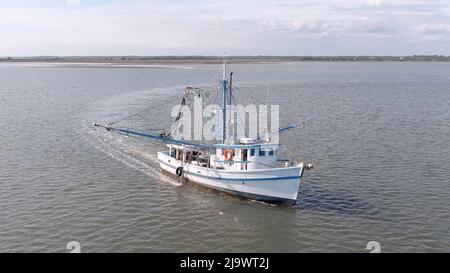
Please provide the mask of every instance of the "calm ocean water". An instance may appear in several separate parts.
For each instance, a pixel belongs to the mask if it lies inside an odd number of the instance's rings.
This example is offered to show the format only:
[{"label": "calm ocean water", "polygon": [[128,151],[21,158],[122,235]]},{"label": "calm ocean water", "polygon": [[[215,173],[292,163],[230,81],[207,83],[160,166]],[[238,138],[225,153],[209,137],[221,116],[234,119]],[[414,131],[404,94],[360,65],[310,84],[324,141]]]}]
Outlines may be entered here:
[{"label": "calm ocean water", "polygon": [[[450,63],[388,63],[314,63],[231,65],[238,88],[236,94],[244,102],[281,104],[281,125],[305,122],[307,127],[282,135],[282,155],[316,162],[318,169],[307,173],[299,190],[298,207],[275,206],[234,197],[192,185],[184,185],[160,172],[156,159],[156,152],[165,148],[160,145],[93,130],[91,123],[112,121],[154,105],[159,105],[178,94],[188,85],[212,86],[220,75],[220,66],[209,65],[133,68],[101,67],[72,67],[44,65],[0,64],[0,252],[67,252],[66,245],[69,241],[79,241],[84,252],[368,252],[365,248],[369,241],[379,241],[383,252],[450,252]],[[167,128],[171,106],[158,107],[123,124],[144,129]]]}]

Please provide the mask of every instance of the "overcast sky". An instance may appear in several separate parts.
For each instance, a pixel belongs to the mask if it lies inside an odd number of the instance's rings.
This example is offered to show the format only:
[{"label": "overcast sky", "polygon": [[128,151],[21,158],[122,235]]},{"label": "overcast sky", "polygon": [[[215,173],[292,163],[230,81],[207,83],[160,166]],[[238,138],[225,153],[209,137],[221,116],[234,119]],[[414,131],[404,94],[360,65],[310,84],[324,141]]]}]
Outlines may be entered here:
[{"label": "overcast sky", "polygon": [[8,0],[0,0],[0,56],[63,55],[221,55],[337,55],[388,55],[439,54],[450,55],[450,0],[312,0],[300,1],[278,0],[190,0]]}]

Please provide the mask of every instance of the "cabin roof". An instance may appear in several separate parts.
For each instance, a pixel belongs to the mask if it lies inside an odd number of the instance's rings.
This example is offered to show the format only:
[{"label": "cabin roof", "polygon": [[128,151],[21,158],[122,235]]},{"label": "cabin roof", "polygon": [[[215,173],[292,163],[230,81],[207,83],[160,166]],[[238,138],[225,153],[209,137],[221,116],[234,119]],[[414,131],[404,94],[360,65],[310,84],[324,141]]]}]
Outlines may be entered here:
[{"label": "cabin roof", "polygon": [[234,149],[246,149],[250,148],[267,147],[272,148],[280,146],[278,144],[262,143],[255,143],[253,144],[237,144],[233,145],[229,144],[215,144],[216,148],[227,149],[227,148]]},{"label": "cabin roof", "polygon": [[[257,143],[253,144],[238,144],[234,145],[230,144],[212,144],[212,147],[222,149],[249,149],[262,147],[269,148],[276,148],[280,145],[278,144],[264,143]],[[185,147],[192,147],[194,146],[179,144],[168,144],[168,146],[176,147],[180,148]]]}]

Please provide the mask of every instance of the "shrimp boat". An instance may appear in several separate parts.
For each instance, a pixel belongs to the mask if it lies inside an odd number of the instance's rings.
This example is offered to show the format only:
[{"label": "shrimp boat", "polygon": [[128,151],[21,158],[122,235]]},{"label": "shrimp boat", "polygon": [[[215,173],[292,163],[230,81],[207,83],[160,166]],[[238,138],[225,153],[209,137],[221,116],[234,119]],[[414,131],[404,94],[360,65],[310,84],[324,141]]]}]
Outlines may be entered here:
[{"label": "shrimp boat", "polygon": [[[295,205],[297,201],[299,186],[305,171],[314,168],[313,164],[308,164],[294,160],[279,160],[278,155],[279,144],[271,142],[270,134],[260,138],[243,137],[238,140],[233,140],[228,132],[230,120],[227,115],[231,102],[232,90],[232,72],[227,79],[226,62],[223,63],[223,79],[219,84],[219,90],[223,99],[221,103],[223,118],[222,137],[211,142],[199,142],[175,138],[171,134],[143,131],[126,128],[115,127],[110,124],[106,125],[94,124],[95,127],[102,127],[108,131],[129,136],[135,136],[166,143],[168,150],[157,152],[157,157],[160,167],[163,171],[181,179],[201,185],[209,188],[250,199],[271,203],[279,203],[289,205]],[[187,88],[182,102],[185,103],[187,94],[199,89]],[[294,128],[297,126],[290,126],[277,130],[277,134]]]}]

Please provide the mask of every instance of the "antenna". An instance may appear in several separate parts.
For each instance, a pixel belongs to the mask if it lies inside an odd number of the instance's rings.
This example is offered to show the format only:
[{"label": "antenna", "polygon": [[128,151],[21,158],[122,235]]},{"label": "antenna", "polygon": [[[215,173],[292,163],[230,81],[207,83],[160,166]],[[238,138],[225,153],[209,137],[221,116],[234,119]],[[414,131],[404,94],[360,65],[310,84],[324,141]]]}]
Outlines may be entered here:
[{"label": "antenna", "polygon": [[226,80],[227,72],[227,54],[228,53],[224,52],[223,61],[223,78],[224,82]]},{"label": "antenna", "polygon": [[223,92],[223,143],[225,143],[227,138],[227,105],[228,101],[227,97],[228,93],[228,84],[227,80],[226,69],[227,62],[224,58],[223,69],[223,83],[222,81],[223,87],[222,86]]},{"label": "antenna", "polygon": [[226,75],[227,77],[227,61],[228,60],[224,59],[223,64],[223,80],[225,81],[227,80]]}]

